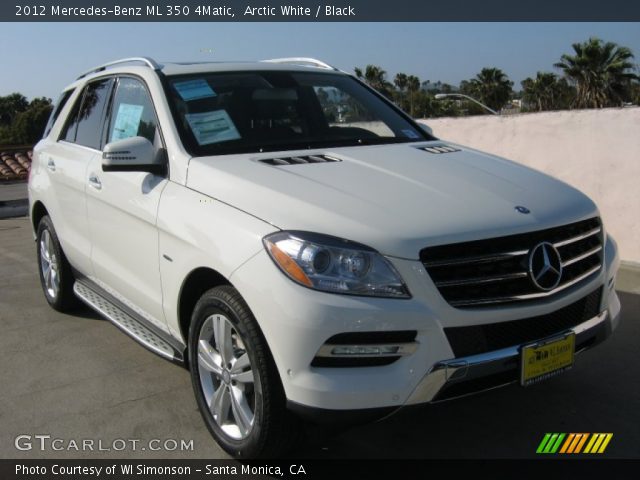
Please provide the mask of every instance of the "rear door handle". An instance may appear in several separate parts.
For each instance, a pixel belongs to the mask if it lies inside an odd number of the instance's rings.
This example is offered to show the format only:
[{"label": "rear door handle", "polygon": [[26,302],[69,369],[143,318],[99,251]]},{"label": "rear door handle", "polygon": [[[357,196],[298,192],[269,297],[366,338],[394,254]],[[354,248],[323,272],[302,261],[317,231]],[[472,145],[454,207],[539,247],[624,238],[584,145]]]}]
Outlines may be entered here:
[{"label": "rear door handle", "polygon": [[49,158],[47,163],[47,167],[51,172],[55,172],[56,168],[56,166],[54,160],[51,158]]},{"label": "rear door handle", "polygon": [[99,178],[95,174],[91,174],[89,177],[88,181],[89,185],[98,190],[102,189],[102,184]]}]

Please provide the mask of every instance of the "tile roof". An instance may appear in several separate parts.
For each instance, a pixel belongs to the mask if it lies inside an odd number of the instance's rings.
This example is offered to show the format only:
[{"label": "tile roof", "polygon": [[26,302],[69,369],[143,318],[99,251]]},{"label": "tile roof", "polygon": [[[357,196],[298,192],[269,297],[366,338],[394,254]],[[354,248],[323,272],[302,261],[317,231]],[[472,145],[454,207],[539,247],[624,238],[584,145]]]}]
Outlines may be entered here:
[{"label": "tile roof", "polygon": [[32,151],[0,151],[0,181],[19,180],[26,180],[31,167]]}]

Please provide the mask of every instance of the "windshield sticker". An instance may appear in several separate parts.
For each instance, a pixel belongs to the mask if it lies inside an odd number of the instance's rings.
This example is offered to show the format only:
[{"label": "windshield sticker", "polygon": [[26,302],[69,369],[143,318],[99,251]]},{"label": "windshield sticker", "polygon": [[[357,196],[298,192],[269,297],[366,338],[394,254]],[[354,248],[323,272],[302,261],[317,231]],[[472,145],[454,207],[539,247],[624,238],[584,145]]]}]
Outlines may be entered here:
[{"label": "windshield sticker", "polygon": [[191,80],[173,83],[174,87],[184,101],[189,101],[206,98],[214,97],[217,95],[204,79],[199,79],[195,80]]},{"label": "windshield sticker", "polygon": [[111,135],[110,142],[124,139],[136,136],[137,135],[144,107],[141,105],[135,105],[123,103],[119,106]]},{"label": "windshield sticker", "polygon": [[408,138],[416,139],[421,137],[413,130],[409,129],[403,129],[402,132]]},{"label": "windshield sticker", "polygon": [[218,110],[209,112],[186,114],[185,117],[199,145],[204,145],[242,138],[228,114],[225,110]]}]

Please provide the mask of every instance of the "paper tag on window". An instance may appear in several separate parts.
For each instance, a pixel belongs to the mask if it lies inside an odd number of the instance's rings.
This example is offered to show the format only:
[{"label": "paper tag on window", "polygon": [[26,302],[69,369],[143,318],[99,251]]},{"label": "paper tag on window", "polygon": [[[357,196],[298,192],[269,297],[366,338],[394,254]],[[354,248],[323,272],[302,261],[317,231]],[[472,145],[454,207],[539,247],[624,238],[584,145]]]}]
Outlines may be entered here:
[{"label": "paper tag on window", "polygon": [[144,107],[141,105],[135,105],[123,103],[119,106],[111,135],[110,142],[111,142],[136,136],[138,132],[141,119]]},{"label": "paper tag on window", "polygon": [[196,79],[187,81],[177,82],[173,84],[174,87],[184,101],[190,101],[205,98],[214,97],[217,95],[204,79]]},{"label": "paper tag on window", "polygon": [[404,129],[403,128],[402,133],[404,133],[407,138],[416,139],[421,137],[413,130],[409,129]]},{"label": "paper tag on window", "polygon": [[199,145],[204,145],[242,138],[228,114],[225,110],[218,110],[209,112],[186,114],[184,115]]}]

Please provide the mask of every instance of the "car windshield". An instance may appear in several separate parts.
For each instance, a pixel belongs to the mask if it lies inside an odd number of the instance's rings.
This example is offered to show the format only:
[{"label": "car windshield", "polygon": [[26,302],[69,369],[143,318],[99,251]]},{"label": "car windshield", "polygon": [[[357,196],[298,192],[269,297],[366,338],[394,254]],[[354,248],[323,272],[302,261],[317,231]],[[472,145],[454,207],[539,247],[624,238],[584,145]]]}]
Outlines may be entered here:
[{"label": "car windshield", "polygon": [[277,71],[205,73],[167,77],[166,88],[173,114],[184,145],[192,156],[255,152],[412,142],[431,139],[426,133],[382,99],[351,77],[343,74]]}]

